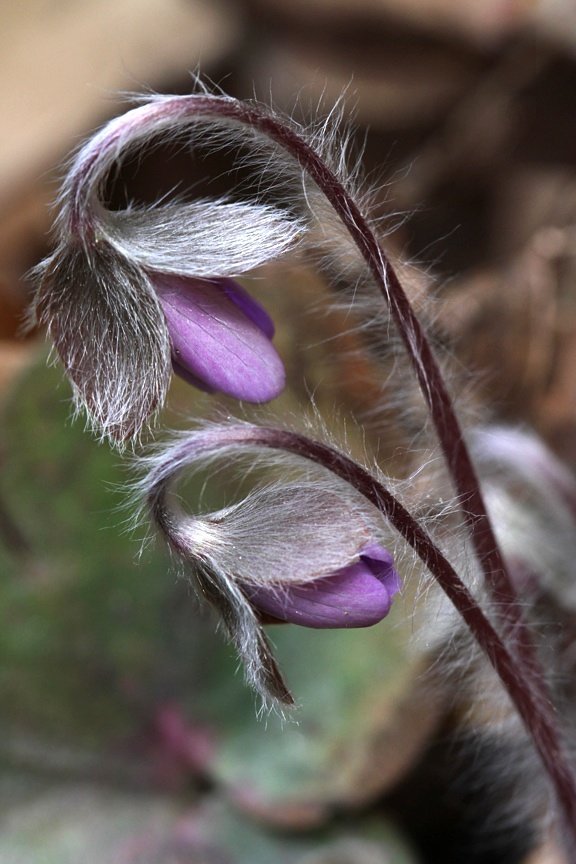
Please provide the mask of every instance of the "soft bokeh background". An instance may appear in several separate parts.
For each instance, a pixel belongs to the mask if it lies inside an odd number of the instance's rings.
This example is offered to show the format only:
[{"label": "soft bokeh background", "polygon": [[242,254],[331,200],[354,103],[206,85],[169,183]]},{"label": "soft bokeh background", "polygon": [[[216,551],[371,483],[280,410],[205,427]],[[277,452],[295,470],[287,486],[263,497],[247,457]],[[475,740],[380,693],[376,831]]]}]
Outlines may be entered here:
[{"label": "soft bokeh background", "polygon": [[[433,818],[405,801],[418,770],[450,724],[451,699],[423,673],[432,661],[421,652],[406,650],[412,624],[401,604],[387,624],[363,633],[313,633],[286,627],[274,631],[280,657],[302,705],[300,726],[257,721],[252,697],[244,690],[230,651],[214,633],[214,621],[197,610],[186,586],[172,577],[163,551],[153,546],[139,559],[137,539],[122,530],[124,464],[69,421],[68,389],[57,369],[45,369],[46,350],[39,333],[22,337],[21,326],[31,287],[26,273],[48,251],[53,202],[65,157],[85,135],[125,106],[126,91],[190,92],[195,69],[235,96],[271,98],[278,107],[305,117],[320,103],[325,111],[342,94],[365,148],[365,166],[377,180],[390,249],[413,261],[436,282],[438,328],[466,368],[479,370],[474,396],[497,419],[531,423],[570,465],[576,463],[575,303],[576,169],[576,8],[571,0],[97,0],[3,0],[0,4],[0,460],[0,862],[10,864],[133,862],[139,864],[269,864],[400,864],[418,861],[520,861],[533,843],[528,835],[507,854],[481,848],[457,803],[446,801]],[[296,412],[312,390],[325,411],[364,409],[371,392],[358,392],[358,367],[334,358],[325,345],[339,321],[300,313],[321,300],[326,286],[302,260],[296,267],[262,275],[258,285],[280,323],[278,343],[290,369],[291,386],[280,410]],[[149,199],[179,184],[180,191],[220,173],[227,164],[164,151],[125,171],[119,193]],[[171,403],[180,415],[210,411],[210,400],[177,386]],[[553,850],[532,850],[531,864],[554,861]]]}]

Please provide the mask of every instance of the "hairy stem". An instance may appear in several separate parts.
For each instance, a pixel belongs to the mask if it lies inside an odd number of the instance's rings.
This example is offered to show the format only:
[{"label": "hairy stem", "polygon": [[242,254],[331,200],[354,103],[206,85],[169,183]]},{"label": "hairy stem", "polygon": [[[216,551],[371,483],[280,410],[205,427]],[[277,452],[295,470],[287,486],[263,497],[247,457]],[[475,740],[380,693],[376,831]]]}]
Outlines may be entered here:
[{"label": "hairy stem", "polygon": [[367,219],[341,181],[309,143],[292,127],[261,106],[207,93],[155,101],[139,107],[113,122],[95,137],[73,169],[69,181],[69,207],[67,219],[71,231],[82,233],[86,241],[94,227],[89,216],[94,204],[92,197],[101,185],[114,158],[122,150],[167,128],[216,119],[259,132],[288,152],[303,168],[324,194],[351,235],[389,307],[410,358],[431,417],[470,532],[474,547],[491,592],[519,651],[519,662],[525,662],[528,675],[537,664],[515,591],[490,523],[476,471],[469,454],[462,430],[437,360],[427,336],[416,316],[394,268],[382,249]]},{"label": "hairy stem", "polygon": [[[341,182],[320,157],[301,136],[275,118],[252,106],[233,102],[234,112],[240,114],[245,123],[255,126],[287,150],[305,169],[327,198],[355,241],[386,301],[413,365],[425,400],[429,410],[451,475],[463,509],[482,568],[497,600],[511,606],[510,613],[514,621],[518,613],[517,598],[500,551],[489,519],[476,472],[468,451],[457,415],[438,363],[426,334],[414,312],[394,268],[380,246],[367,220]],[[228,102],[218,109],[218,114],[224,108],[227,114],[231,107]]]},{"label": "hairy stem", "polygon": [[[328,445],[287,430],[246,425],[208,429],[182,441],[173,454],[173,461],[182,464],[188,456],[216,450],[224,446],[254,446],[286,451],[314,462],[349,483],[380,511],[418,555],[462,617],[495,670],[519,713],[555,789],[565,827],[565,836],[570,849],[571,861],[576,862],[576,786],[568,754],[558,732],[553,705],[534,688],[530,679],[519,673],[517,660],[471,593],[440,549],[406,508],[377,480],[366,470],[344,454]],[[149,503],[153,509],[166,481],[165,475],[155,477],[153,471],[149,479]]]},{"label": "hairy stem", "polygon": [[[520,602],[498,544],[487,511],[477,473],[473,463],[450,395],[429,339],[414,312],[397,274],[356,202],[339,179],[307,141],[292,128],[258,106],[218,97],[200,96],[198,110],[207,110],[256,128],[290,153],[299,163],[325,195],[351,235],[383,295],[409,355],[438,437],[482,571],[503,624],[505,637],[515,657],[516,668],[512,677],[502,678],[508,689],[526,686],[538,704],[548,705],[543,732],[549,739],[549,753],[561,751],[560,734],[553,710],[548,686],[534,647],[530,632],[522,614]],[[576,816],[576,782],[567,767],[569,780],[558,792],[567,815]],[[456,605],[479,642],[479,634],[463,612],[462,606]],[[544,760],[551,777],[556,756]],[[576,818],[570,828],[576,856]]]},{"label": "hairy stem", "polygon": [[[353,197],[317,152],[292,128],[258,106],[220,97],[200,96],[198,110],[207,110],[257,129],[290,153],[323,192],[354,240],[385,300],[410,358],[439,440],[481,568],[501,619],[510,649],[516,656],[516,668],[521,667],[525,678],[543,703],[551,704],[549,690],[535,650],[530,632],[522,614],[520,602],[498,544],[486,507],[477,473],[473,463],[450,395],[430,342],[413,309],[397,274]],[[560,735],[553,712],[548,712],[548,732],[559,741]],[[576,792],[576,784],[571,779],[572,795]],[[576,808],[576,797],[571,806]]]},{"label": "hairy stem", "polygon": [[[170,127],[215,119],[256,130],[287,151],[324,193],[352,237],[389,306],[416,373],[469,528],[474,547],[503,624],[504,643],[448,563],[408,513],[365,472],[341,455],[318,444],[302,455],[315,459],[348,479],[383,511],[402,533],[438,579],[496,668],[535,740],[536,746],[556,787],[576,852],[576,787],[564,755],[544,676],[540,668],[521,609],[490,523],[477,476],[452,401],[429,340],[416,317],[396,273],[351,194],[307,141],[294,129],[263,108],[225,97],[200,94],[150,102],[114,122],[97,136],[69,176],[69,205],[65,220],[71,233],[80,232],[85,242],[93,228],[89,215],[95,194],[120,150]],[[296,443],[278,438],[275,445],[262,441],[263,446],[280,446],[298,453]]]}]

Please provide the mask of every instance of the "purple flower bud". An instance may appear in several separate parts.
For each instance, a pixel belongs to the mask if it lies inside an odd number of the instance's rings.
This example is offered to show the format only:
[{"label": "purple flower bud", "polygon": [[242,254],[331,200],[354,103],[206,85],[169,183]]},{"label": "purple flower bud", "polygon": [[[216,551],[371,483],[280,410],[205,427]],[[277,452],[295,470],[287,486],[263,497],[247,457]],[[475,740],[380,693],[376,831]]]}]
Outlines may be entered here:
[{"label": "purple flower bud", "polygon": [[[213,512],[190,516],[178,502],[178,484],[184,472],[214,467],[214,456],[229,466],[247,452],[252,466],[256,458],[264,456],[263,467],[272,468],[261,428],[249,425],[208,425],[179,437],[144,460],[145,472],[137,488],[160,532],[180,561],[185,564],[201,595],[216,608],[244,664],[247,680],[269,702],[289,704],[291,700],[262,627],[269,618],[317,629],[369,627],[388,615],[394,598],[400,589],[400,580],[391,553],[377,541],[384,527],[379,511],[364,502],[351,487],[324,470],[255,488],[242,500]],[[302,471],[301,456],[282,453],[281,470]],[[257,434],[254,448],[247,446],[252,439],[245,435]]]},{"label": "purple flower bud", "polygon": [[71,382],[76,410],[84,409],[91,427],[117,445],[138,437],[166,402],[172,370],[202,389],[258,403],[269,401],[282,391],[285,378],[282,364],[271,343],[274,325],[262,308],[230,277],[251,271],[291,250],[306,228],[288,209],[254,201],[208,200],[159,202],[153,206],[132,206],[110,211],[103,194],[122,161],[152,140],[169,140],[189,132],[192,141],[202,127],[223,125],[235,140],[226,107],[232,103],[217,99],[206,114],[206,93],[186,97],[156,97],[110,122],[79,150],[70,167],[60,195],[56,251],[37,268],[38,287],[30,313],[30,323],[46,327]]},{"label": "purple flower bud", "polygon": [[174,371],[190,383],[209,392],[219,391],[243,400],[258,403],[273,399],[282,391],[285,381],[284,367],[271,341],[274,331],[273,323],[263,308],[250,297],[239,284],[228,278],[202,279],[185,278],[164,274],[153,274],[152,281],[164,311],[172,346],[172,359]]},{"label": "purple flower bud", "polygon": [[282,587],[262,587],[245,589],[248,598],[257,609],[279,620],[318,629],[335,628],[355,628],[372,626],[382,620],[389,612],[394,597],[400,588],[400,578],[394,567],[392,557],[387,550],[375,543],[371,543],[361,551],[356,562],[340,569],[332,574],[304,584],[289,584]]}]

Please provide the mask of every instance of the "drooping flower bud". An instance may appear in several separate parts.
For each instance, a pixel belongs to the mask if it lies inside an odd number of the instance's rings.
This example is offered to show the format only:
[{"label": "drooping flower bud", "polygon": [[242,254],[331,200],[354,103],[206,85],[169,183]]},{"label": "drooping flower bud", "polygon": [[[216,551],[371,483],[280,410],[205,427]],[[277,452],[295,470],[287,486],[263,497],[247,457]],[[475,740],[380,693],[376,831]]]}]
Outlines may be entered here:
[{"label": "drooping flower bud", "polygon": [[138,489],[146,495],[153,519],[167,543],[195,580],[199,593],[218,610],[244,664],[248,682],[267,700],[290,703],[290,696],[274,660],[261,625],[271,619],[316,628],[368,627],[379,622],[388,614],[401,584],[391,554],[379,542],[384,526],[379,512],[361,499],[345,484],[323,471],[313,480],[293,480],[256,489],[240,502],[212,513],[192,517],[181,510],[173,489],[184,469],[196,469],[217,456],[232,464],[239,450],[220,445],[221,427],[216,427],[212,439],[209,427],[167,446],[147,462],[151,467]]},{"label": "drooping flower bud", "polygon": [[95,431],[117,443],[137,436],[153,414],[164,405],[172,368],[196,386],[258,403],[275,398],[285,385],[283,365],[272,345],[273,325],[265,311],[232,279],[288,251],[301,234],[301,225],[287,210],[259,202],[201,201],[110,211],[105,205],[105,185],[111,174],[133,150],[151,141],[183,134],[184,128],[192,136],[201,126],[229,126],[227,119],[205,114],[201,97],[184,97],[158,97],[111,121],[77,153],[62,189],[57,226],[59,243],[55,253],[37,269],[39,284],[30,317],[33,324],[45,325],[73,386],[76,408],[85,410]]}]

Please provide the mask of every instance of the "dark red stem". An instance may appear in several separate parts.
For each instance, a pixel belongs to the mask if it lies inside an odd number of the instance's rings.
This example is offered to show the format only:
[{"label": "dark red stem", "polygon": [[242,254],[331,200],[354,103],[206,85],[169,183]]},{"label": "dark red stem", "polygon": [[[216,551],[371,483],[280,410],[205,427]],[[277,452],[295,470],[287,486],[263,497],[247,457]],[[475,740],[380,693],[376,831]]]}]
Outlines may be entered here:
[{"label": "dark red stem", "polygon": [[[477,475],[439,365],[426,335],[415,315],[394,269],[381,248],[372,229],[351,195],[336,175],[296,130],[260,107],[228,98],[206,95],[173,98],[167,105],[159,102],[134,120],[134,131],[143,133],[151,113],[172,115],[175,121],[216,118],[256,130],[286,150],[319,187],[347,228],[388,304],[413,365],[440,442],[482,570],[504,624],[503,634],[508,648],[444,557],[409,514],[369,475],[345,457],[319,444],[312,444],[300,454],[317,461],[349,480],[384,512],[430,568],[486,652],[509,692],[532,736],[556,789],[567,823],[568,836],[572,839],[572,855],[576,863],[576,786],[562,746],[545,678],[541,670],[520,610],[520,605],[501,554],[488,516]],[[115,142],[109,140],[96,149],[77,172],[70,220],[74,220],[87,204],[80,190],[92,188],[87,180],[106,147],[113,148]],[[277,436],[275,445],[263,440],[261,445],[282,447],[298,453],[297,437],[289,440]],[[289,435],[278,431],[276,436]]]},{"label": "dark red stem", "polygon": [[[462,617],[497,673],[534,742],[537,751],[556,791],[566,830],[566,838],[570,845],[571,861],[576,862],[576,787],[569,757],[558,733],[553,706],[536,691],[518,668],[518,662],[453,567],[427,533],[402,504],[366,470],[344,454],[325,444],[283,429],[245,425],[236,427],[210,428],[182,442],[176,461],[180,463],[184,454],[197,456],[206,451],[214,451],[223,446],[255,446],[286,451],[314,462],[348,482],[380,511],[418,555]],[[152,475],[149,500],[153,507],[165,478],[156,481]]]},{"label": "dark red stem", "polygon": [[[563,749],[546,681],[539,664],[518,598],[491,525],[476,471],[471,459],[454,406],[430,343],[412,308],[395,270],[381,248],[373,231],[352,196],[315,150],[292,128],[257,106],[221,97],[197,96],[197,110],[228,118],[256,129],[281,146],[302,166],[325,195],[349,232],[386,300],[412,363],[424,398],[430,412],[449,471],[454,483],[479,561],[514,652],[513,669],[506,666],[511,655],[498,637],[499,649],[505,650],[506,662],[499,662],[491,653],[493,645],[466,609],[460,589],[447,583],[443,586],[494,664],[529,729],[552,779],[555,783],[562,808],[568,820],[568,829],[576,857],[576,784],[567,762],[559,767],[557,761]],[[421,543],[415,534],[411,545]]]},{"label": "dark red stem", "polygon": [[427,336],[415,314],[393,267],[381,248],[373,231],[353,198],[315,150],[295,131],[272,116],[249,104],[225,100],[218,104],[217,114],[225,114],[258,129],[287,150],[306,170],[327,198],[355,241],[387,303],[413,365],[425,400],[428,407],[451,475],[463,509],[480,562],[496,600],[501,601],[515,622],[519,617],[518,600],[499,549],[487,512],[476,471],[470,457],[454,407],[439,366]]}]

